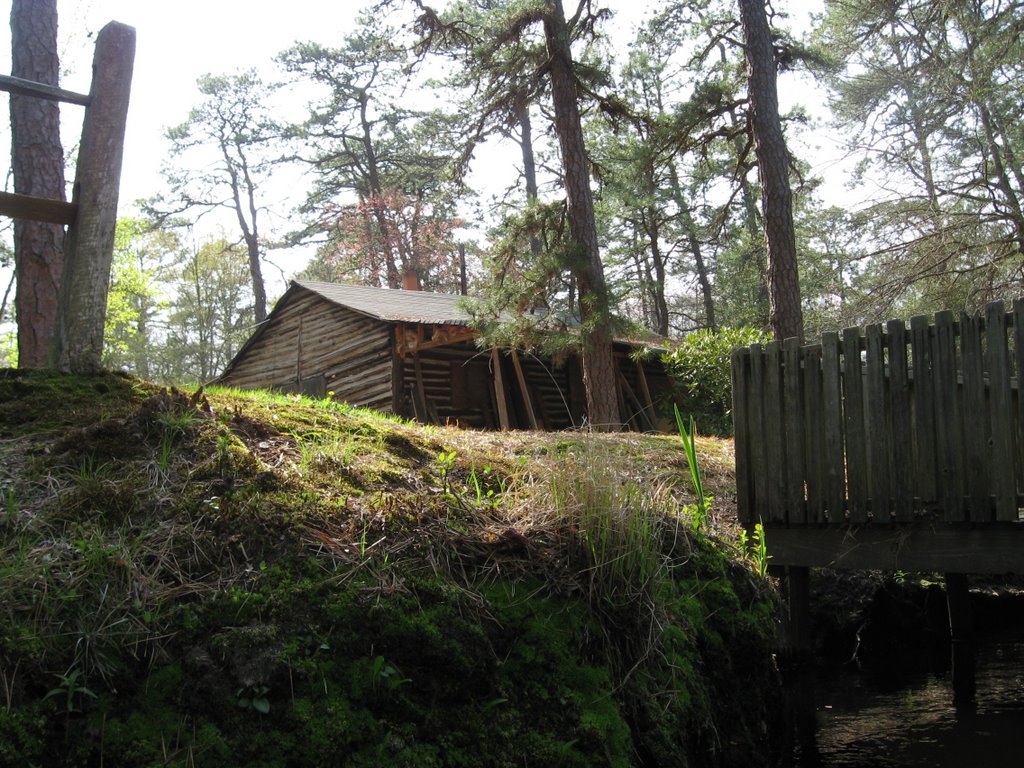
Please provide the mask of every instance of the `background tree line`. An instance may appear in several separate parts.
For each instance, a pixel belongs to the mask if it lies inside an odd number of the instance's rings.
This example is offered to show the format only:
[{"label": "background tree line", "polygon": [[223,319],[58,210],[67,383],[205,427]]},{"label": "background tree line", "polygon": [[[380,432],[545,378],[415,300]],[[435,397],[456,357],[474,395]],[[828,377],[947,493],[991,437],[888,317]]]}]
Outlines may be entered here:
[{"label": "background tree line", "polygon": [[[275,249],[303,244],[314,253],[302,276],[394,287],[411,271],[427,289],[457,292],[465,268],[483,319],[499,308],[549,310],[531,317],[561,318],[586,333],[595,350],[629,324],[677,339],[701,329],[770,325],[772,268],[765,232],[781,218],[769,214],[755,133],[742,5],[766,9],[760,2],[660,2],[627,42],[597,0],[469,0],[447,3],[394,0],[376,5],[344,40],[303,42],[279,54],[279,80],[270,83],[250,71],[202,78],[195,110],[167,135],[171,144],[164,191],[144,206],[145,225],[125,223],[126,253],[162,253],[133,277],[119,260],[115,291],[147,273],[159,299],[144,312],[140,303],[111,306],[109,362],[170,378],[187,345],[216,346],[189,359],[187,376],[203,378],[222,365],[271,303],[263,275]],[[792,229],[804,333],[942,308],[965,309],[1022,293],[1024,236],[1021,105],[1023,8],[1019,2],[872,0],[860,3],[826,2],[814,28],[800,35],[789,29],[783,2],[768,8],[772,72],[800,71],[826,89],[828,112],[782,114],[780,125],[789,142],[783,165],[792,189]],[[851,183],[872,192],[858,208],[827,206],[791,139],[824,120],[847,142]],[[182,250],[179,222],[227,210],[224,241]],[[223,281],[219,319],[184,309],[189,301],[204,302],[205,281]],[[311,96],[297,119],[272,109],[275,93],[300,89]],[[301,205],[283,222],[279,207],[283,177],[303,186]],[[213,267],[214,251],[237,268]]]}]

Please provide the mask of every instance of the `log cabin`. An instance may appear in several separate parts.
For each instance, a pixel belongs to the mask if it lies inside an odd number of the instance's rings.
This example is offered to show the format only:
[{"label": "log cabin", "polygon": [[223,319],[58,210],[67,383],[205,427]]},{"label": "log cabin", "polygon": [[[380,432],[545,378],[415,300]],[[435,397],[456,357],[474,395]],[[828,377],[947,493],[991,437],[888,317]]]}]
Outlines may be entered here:
[{"label": "log cabin", "polygon": [[[242,388],[259,388],[331,398],[353,405],[374,408],[432,424],[455,424],[469,428],[562,430],[586,424],[586,408],[579,361],[573,354],[555,362],[520,349],[482,349],[473,316],[462,305],[462,296],[403,289],[392,289],[294,280],[268,316],[238,352],[214,383]],[[658,355],[637,355],[652,342],[617,340],[614,345],[618,367],[616,381],[623,422],[632,430],[647,431],[658,427],[657,406],[670,392],[670,382]]]}]

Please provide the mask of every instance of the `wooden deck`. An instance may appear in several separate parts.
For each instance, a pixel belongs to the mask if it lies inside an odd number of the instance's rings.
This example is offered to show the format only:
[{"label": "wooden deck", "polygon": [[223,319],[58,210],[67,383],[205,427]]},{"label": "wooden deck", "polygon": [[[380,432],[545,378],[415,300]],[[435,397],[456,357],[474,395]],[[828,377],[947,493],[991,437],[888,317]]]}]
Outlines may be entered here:
[{"label": "wooden deck", "polygon": [[734,412],[738,515],[742,525],[764,524],[769,552],[775,565],[945,571],[953,573],[1024,573],[1024,400],[1019,393],[1024,366],[1024,298],[1008,311],[1000,301],[987,306],[983,315],[955,317],[949,312],[911,318],[909,326],[900,321],[824,334],[819,344],[800,346],[794,339],[736,350],[733,355]]}]

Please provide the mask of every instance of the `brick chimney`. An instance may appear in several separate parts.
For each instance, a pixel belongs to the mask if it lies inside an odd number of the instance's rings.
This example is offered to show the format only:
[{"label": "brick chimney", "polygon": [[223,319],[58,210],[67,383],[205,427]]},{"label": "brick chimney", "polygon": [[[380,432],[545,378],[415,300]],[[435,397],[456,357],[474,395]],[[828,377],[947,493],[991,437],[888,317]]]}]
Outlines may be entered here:
[{"label": "brick chimney", "polygon": [[417,270],[411,267],[407,267],[403,273],[402,283],[405,290],[414,291],[418,291],[422,290],[419,275]]}]

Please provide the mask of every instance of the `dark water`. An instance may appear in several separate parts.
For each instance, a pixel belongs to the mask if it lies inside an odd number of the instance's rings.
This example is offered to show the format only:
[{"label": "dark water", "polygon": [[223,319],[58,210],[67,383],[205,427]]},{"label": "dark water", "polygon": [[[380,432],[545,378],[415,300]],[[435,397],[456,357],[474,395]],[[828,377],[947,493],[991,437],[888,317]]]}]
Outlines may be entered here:
[{"label": "dark water", "polygon": [[1021,768],[1024,764],[1024,630],[1017,629],[982,638],[976,648],[973,698],[968,693],[967,702],[955,707],[951,665],[922,664],[933,668],[906,675],[892,672],[901,665],[891,665],[887,671],[865,671],[848,667],[794,681],[791,693],[797,725],[791,765],[795,768]]}]

